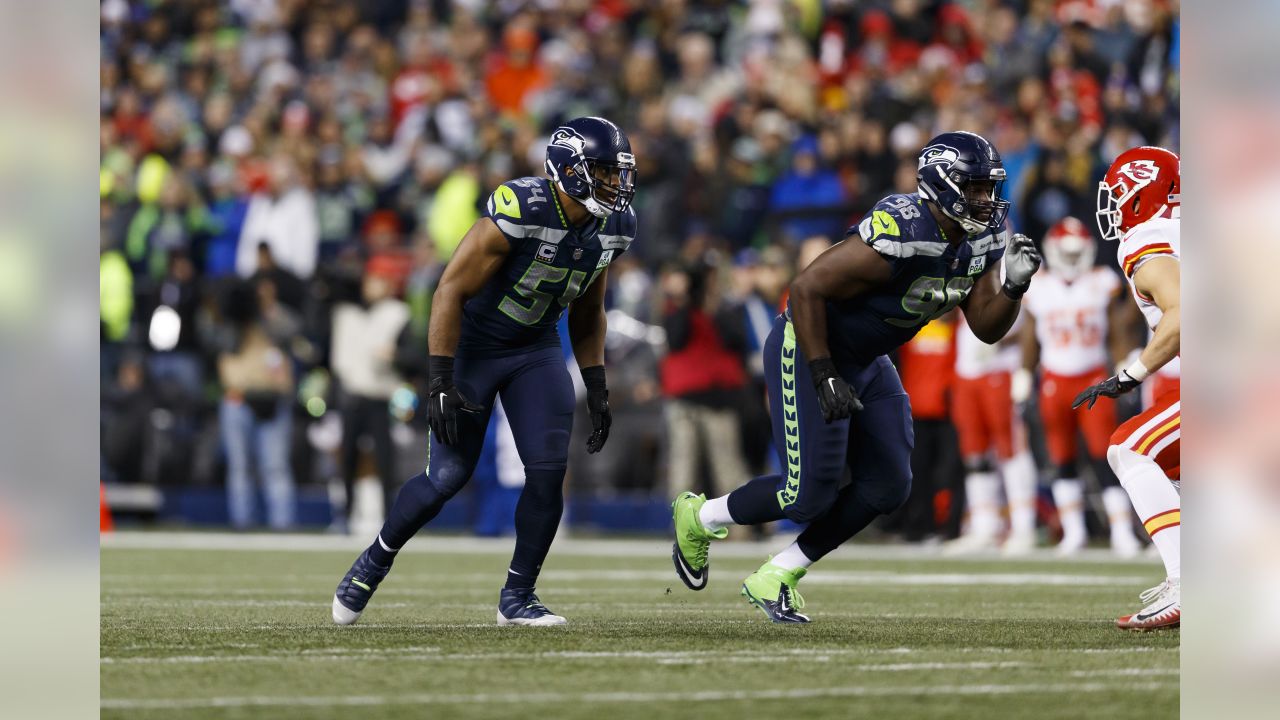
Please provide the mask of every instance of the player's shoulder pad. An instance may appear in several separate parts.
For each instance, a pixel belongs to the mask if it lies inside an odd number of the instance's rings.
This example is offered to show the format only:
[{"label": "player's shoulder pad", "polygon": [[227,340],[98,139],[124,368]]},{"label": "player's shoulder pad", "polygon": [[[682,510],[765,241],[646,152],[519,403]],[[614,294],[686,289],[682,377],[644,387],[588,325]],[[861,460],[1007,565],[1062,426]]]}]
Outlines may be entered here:
[{"label": "player's shoulder pad", "polygon": [[1126,278],[1131,278],[1139,267],[1153,257],[1168,256],[1178,259],[1179,255],[1175,239],[1166,223],[1149,221],[1136,226],[1124,236],[1118,249],[1118,258],[1120,267]]},{"label": "player's shoulder pad", "polygon": [[638,224],[634,208],[627,207],[625,211],[610,214],[598,236],[601,246],[605,250],[613,250],[619,255],[626,251],[635,238]]},{"label": "player's shoulder pad", "polygon": [[902,259],[914,256],[940,256],[945,252],[947,244],[937,232],[927,232],[923,216],[927,211],[917,194],[891,194],[878,202],[856,227],[850,229],[846,235],[856,234],[867,244],[883,256],[890,259]]},{"label": "player's shoulder pad", "polygon": [[526,238],[535,238],[545,241],[557,242],[567,234],[558,221],[553,222],[549,219],[558,217],[555,211],[549,183],[545,178],[525,177],[504,182],[497,187],[486,202],[485,215],[491,218],[507,238],[513,241]]}]

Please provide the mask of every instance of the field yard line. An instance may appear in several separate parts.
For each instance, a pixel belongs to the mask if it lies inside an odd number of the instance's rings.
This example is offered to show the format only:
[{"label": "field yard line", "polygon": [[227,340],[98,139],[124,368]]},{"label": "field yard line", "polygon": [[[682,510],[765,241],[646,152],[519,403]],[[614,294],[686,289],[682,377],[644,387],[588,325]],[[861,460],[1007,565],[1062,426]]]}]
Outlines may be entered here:
[{"label": "field yard line", "polygon": [[[369,538],[363,537],[294,533],[290,534],[251,533],[118,531],[101,536],[101,548],[164,550],[228,550],[346,552],[358,552],[368,546]],[[670,553],[670,537],[661,536],[650,539],[614,539],[557,537],[554,551],[557,555],[619,558],[624,557],[667,557]],[[402,553],[485,554],[510,555],[513,541],[510,537],[494,538],[424,535],[402,549]],[[939,546],[885,545],[851,544],[838,549],[828,557],[837,559],[944,559]],[[1158,558],[1119,559],[1103,548],[1087,548],[1071,561],[1135,565],[1140,566],[1158,564]],[[764,552],[757,543],[718,543],[715,551],[718,558],[760,558]],[[1039,549],[1018,561],[1062,563],[1063,559],[1056,556],[1053,547]],[[994,554],[944,558],[950,563],[987,562],[1000,557]],[[786,539],[780,536],[774,540],[781,542]]]},{"label": "field yard line", "polygon": [[882,686],[856,686],[786,689],[738,690],[711,690],[692,692],[483,693],[475,694],[449,694],[411,693],[392,695],[343,696],[232,696],[172,699],[104,698],[101,702],[102,709],[121,710],[164,710],[249,707],[352,707],[357,706],[528,703],[598,703],[707,702],[753,700],[788,700],[835,697],[967,695],[1003,695],[1037,693],[1088,693],[1117,691],[1165,690],[1178,687],[1176,683],[1162,682],[1116,684],[1090,683]]},{"label": "field yard line", "polygon": [[[819,570],[806,575],[806,583],[813,585],[888,585],[914,586],[931,585],[954,586],[1014,586],[1033,585],[1102,587],[1140,585],[1150,579],[1142,576],[1100,575],[1061,573],[980,572],[976,573],[900,573],[890,571],[829,571]],[[547,570],[541,574],[541,580],[548,581],[581,582],[586,581],[613,582],[670,582],[675,579],[674,572],[646,570],[603,570],[599,571]],[[451,581],[462,583],[492,580],[493,573],[463,573],[450,575]],[[388,592],[407,594],[438,594],[438,590],[406,588],[389,588]],[[113,579],[110,574],[102,574],[105,582]],[[192,574],[191,579],[209,577]],[[262,594],[271,594],[271,589],[264,589]]]},{"label": "field yard line", "polygon": [[[816,658],[887,655],[902,655],[920,652],[993,654],[1011,652],[1008,648],[950,648],[946,650],[899,648],[832,648],[810,647],[776,648],[765,651],[739,650],[721,651],[552,651],[526,653],[441,653],[438,648],[425,647],[388,648],[346,648],[316,649],[253,655],[202,655],[102,657],[101,664],[200,664],[224,662],[278,662],[284,660],[349,660],[353,658],[396,661],[410,660],[433,661],[506,661],[630,659],[655,661],[660,664],[695,664],[754,661],[782,656],[800,657],[807,661]],[[975,661],[958,663],[934,662],[860,665],[858,669],[881,671],[928,669],[986,669],[1000,667],[1024,667],[1027,663],[1015,661],[986,662]],[[1104,649],[1080,648],[1029,650],[1024,652],[1072,653],[1103,650],[1118,652],[1151,652],[1153,647]]]}]

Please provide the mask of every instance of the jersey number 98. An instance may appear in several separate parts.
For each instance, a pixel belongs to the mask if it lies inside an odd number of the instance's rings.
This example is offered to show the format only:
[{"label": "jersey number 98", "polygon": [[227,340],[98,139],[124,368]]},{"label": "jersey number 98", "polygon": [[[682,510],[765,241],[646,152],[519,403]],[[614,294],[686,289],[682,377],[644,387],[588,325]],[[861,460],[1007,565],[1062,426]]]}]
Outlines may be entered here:
[{"label": "jersey number 98", "polygon": [[901,302],[902,308],[911,316],[909,319],[889,318],[885,321],[896,326],[908,328],[917,327],[949,311],[965,299],[973,288],[973,278],[962,276],[953,277],[948,281],[938,277],[921,276],[908,289]]}]

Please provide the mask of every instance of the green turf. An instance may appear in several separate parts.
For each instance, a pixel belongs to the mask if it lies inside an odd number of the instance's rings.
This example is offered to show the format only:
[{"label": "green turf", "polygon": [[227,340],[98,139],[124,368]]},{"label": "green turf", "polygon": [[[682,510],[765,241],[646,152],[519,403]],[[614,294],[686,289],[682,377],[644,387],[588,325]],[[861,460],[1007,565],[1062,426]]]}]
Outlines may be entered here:
[{"label": "green turf", "polygon": [[[807,626],[772,626],[738,595],[739,583],[760,561],[713,557],[711,584],[703,593],[688,592],[677,581],[660,544],[653,557],[551,555],[539,591],[545,603],[572,621],[564,628],[500,628],[493,625],[497,594],[508,555],[405,553],[357,626],[337,628],[329,620],[330,595],[355,553],[319,552],[103,549],[102,560],[101,692],[104,718],[353,718],[561,718],[762,717],[991,718],[1176,717],[1178,710],[1178,633],[1131,634],[1113,629],[1110,618],[1136,607],[1136,593],[1160,579],[1152,563],[1026,562],[828,558],[801,585],[813,623]],[[1034,584],[957,584],[956,577],[1015,574]],[[1043,585],[1061,574],[1087,576],[1091,584]]]}]

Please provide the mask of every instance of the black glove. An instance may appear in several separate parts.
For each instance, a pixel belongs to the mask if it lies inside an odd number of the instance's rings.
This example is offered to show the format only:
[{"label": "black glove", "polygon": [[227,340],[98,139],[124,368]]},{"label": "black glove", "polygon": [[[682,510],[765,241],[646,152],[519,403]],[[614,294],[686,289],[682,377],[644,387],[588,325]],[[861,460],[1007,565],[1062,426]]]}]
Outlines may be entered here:
[{"label": "black glove", "polygon": [[852,387],[839,375],[831,358],[819,358],[809,362],[810,370],[823,414],[825,422],[829,423],[838,419],[849,418],[854,412],[863,410],[863,406]]},{"label": "black glove", "polygon": [[430,356],[430,371],[431,377],[429,389],[428,407],[429,425],[439,443],[452,446],[458,444],[458,412],[478,414],[484,411],[482,407],[468,400],[453,383],[453,358],[446,356]]},{"label": "black glove", "polygon": [[608,438],[611,425],[611,413],[608,401],[608,391],[606,386],[605,371],[604,366],[593,366],[581,369],[582,378],[587,389],[587,405],[592,425],[592,432],[588,439],[587,445],[589,454],[600,452]]},{"label": "black glove", "polygon": [[1004,259],[1005,278],[1002,288],[1004,294],[1014,300],[1020,300],[1029,287],[1032,277],[1039,269],[1042,261],[1041,256],[1033,241],[1023,233],[1012,235],[1005,252]]},{"label": "black glove", "polygon": [[1131,391],[1139,386],[1140,382],[1129,375],[1125,370],[1121,370],[1119,374],[1108,378],[1101,382],[1087,388],[1078,395],[1073,402],[1072,409],[1076,409],[1087,401],[1087,409],[1091,409],[1100,395],[1113,398]]}]

